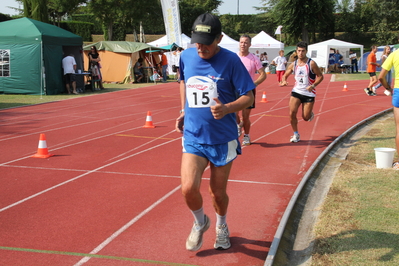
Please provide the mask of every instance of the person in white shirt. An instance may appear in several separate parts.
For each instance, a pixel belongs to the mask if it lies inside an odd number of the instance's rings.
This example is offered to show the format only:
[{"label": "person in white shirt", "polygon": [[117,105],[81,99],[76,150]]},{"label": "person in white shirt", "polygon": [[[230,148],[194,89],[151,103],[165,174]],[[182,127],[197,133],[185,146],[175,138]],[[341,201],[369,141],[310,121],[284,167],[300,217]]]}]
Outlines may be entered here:
[{"label": "person in white shirt", "polygon": [[278,56],[274,59],[273,60],[271,64],[276,66],[276,72],[279,85],[280,84],[282,80],[283,75],[284,75],[286,70],[287,62],[286,58],[284,56],[284,50],[280,50],[279,52],[279,56]]},{"label": "person in white shirt", "polygon": [[72,85],[73,90],[73,94],[78,94],[78,92],[76,90],[76,81],[75,77],[76,63],[75,59],[72,53],[69,55],[62,59],[62,65],[64,70],[64,74],[66,87],[68,94],[71,94],[70,88]]},{"label": "person in white shirt", "polygon": [[298,122],[297,115],[300,105],[302,105],[302,117],[304,121],[310,121],[314,118],[313,107],[315,102],[316,92],[316,86],[320,84],[324,78],[316,62],[306,56],[308,50],[308,46],[306,42],[299,42],[297,45],[296,51],[298,58],[294,63],[289,66],[281,81],[282,86],[288,86],[287,78],[294,72],[295,83],[291,93],[289,104],[290,114],[290,120],[291,126],[294,132],[294,136],[291,136],[290,142],[296,142],[300,141],[300,135],[298,131]]},{"label": "person in white shirt", "polygon": [[356,53],[354,51],[350,51],[349,59],[351,60],[351,72],[354,73],[358,73],[358,62]]},{"label": "person in white shirt", "polygon": [[182,47],[178,47],[174,54],[175,56],[175,65],[176,73],[177,77],[176,75],[177,82],[180,82],[180,73],[179,68],[180,60],[180,56],[182,52],[184,49]]}]

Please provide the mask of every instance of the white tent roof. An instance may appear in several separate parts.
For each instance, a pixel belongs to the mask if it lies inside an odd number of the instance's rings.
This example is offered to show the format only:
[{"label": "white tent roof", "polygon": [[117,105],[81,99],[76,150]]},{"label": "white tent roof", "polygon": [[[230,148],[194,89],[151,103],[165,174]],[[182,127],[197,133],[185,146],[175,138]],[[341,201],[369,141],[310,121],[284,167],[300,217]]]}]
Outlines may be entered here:
[{"label": "white tent roof", "polygon": [[357,44],[352,43],[339,40],[335,39],[331,39],[329,40],[317,43],[308,46],[320,46],[327,45],[331,47],[332,48],[338,48],[336,49],[343,48],[363,48],[363,45]]},{"label": "white tent roof", "polygon": [[352,43],[347,42],[335,39],[331,39],[329,40],[313,44],[308,46],[308,57],[312,58],[318,65],[320,67],[328,68],[328,61],[331,48],[338,50],[343,57],[345,64],[350,64],[349,53],[350,49],[356,48],[360,48],[361,53],[360,57],[364,56],[363,55],[363,45]]},{"label": "white tent roof", "polygon": [[270,62],[276,57],[279,55],[279,51],[284,49],[284,43],[280,42],[277,40],[273,38],[265,32],[263,31],[262,31],[252,38],[251,42],[251,46],[249,50],[252,53],[259,55],[265,52],[267,53],[267,57]]},{"label": "white tent roof", "polygon": [[[148,44],[153,46],[160,47],[171,45],[171,43],[168,43],[167,36],[167,35],[164,36],[152,42],[148,43]],[[186,35],[183,32],[181,35],[182,42],[181,46],[185,49],[187,49],[189,46],[191,42],[191,38]]]},{"label": "white tent roof", "polygon": [[220,46],[233,52],[237,53],[239,50],[239,42],[233,39],[227,35],[223,32],[222,33],[223,37],[219,45]]},{"label": "white tent roof", "polygon": [[284,49],[284,43],[281,42],[273,38],[269,35],[263,31],[262,31],[252,38],[251,44],[251,48],[277,48],[281,50]]}]

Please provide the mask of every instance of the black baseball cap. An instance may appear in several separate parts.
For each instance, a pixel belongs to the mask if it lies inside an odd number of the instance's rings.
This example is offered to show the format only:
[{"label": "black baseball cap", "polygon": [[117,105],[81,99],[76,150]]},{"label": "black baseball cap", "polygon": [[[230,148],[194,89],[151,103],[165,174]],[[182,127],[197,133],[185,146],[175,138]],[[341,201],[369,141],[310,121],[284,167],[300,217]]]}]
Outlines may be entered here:
[{"label": "black baseball cap", "polygon": [[219,19],[215,16],[209,13],[205,13],[198,16],[193,25],[192,30],[191,44],[198,43],[208,45],[209,45],[215,40],[216,36],[221,34],[221,23]]}]

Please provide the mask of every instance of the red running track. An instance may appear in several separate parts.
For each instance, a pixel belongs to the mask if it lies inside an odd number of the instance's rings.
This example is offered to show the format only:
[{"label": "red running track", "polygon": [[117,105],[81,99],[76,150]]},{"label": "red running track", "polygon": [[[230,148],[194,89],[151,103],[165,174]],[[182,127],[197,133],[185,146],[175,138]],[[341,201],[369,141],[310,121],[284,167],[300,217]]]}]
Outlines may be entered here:
[{"label": "red running track", "polygon": [[[179,175],[181,151],[181,135],[174,131],[174,123],[180,109],[178,84],[174,82],[143,88],[121,91],[26,107],[0,110],[0,252],[0,265],[233,265],[263,265],[281,217],[298,184],[313,162],[332,141],[354,124],[390,107],[391,98],[386,96],[380,91],[377,97],[369,97],[362,91],[369,81],[347,81],[348,92],[343,92],[344,82],[330,82],[330,75],[325,75],[325,80],[317,89],[317,97],[314,109],[315,118],[311,123],[300,120],[299,126],[302,142],[290,144],[289,139],[292,134],[288,114],[288,102],[292,86],[278,88],[275,75],[269,75],[268,79],[258,88],[256,108],[252,112],[251,146],[243,148],[243,154],[235,161],[228,187],[230,202],[228,217],[232,246],[228,251],[213,250],[215,234],[215,217],[208,192],[208,171],[203,180],[204,209],[211,219],[211,228],[205,233],[203,248],[196,252],[185,251],[185,242],[192,225],[193,219],[181,196]],[[40,133],[46,133],[48,151],[55,155],[47,159],[30,158],[36,152]],[[143,129],[147,112],[151,111],[155,129]],[[263,91],[267,93],[267,103],[260,103]]]}]

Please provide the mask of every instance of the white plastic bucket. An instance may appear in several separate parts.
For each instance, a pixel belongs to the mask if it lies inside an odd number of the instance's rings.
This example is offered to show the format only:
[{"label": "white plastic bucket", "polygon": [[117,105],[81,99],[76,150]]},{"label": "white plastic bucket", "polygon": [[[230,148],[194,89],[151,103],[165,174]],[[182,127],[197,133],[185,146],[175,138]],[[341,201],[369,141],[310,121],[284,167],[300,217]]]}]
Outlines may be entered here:
[{"label": "white plastic bucket", "polygon": [[393,160],[396,149],[390,148],[375,148],[376,166],[376,168],[392,168]]}]

